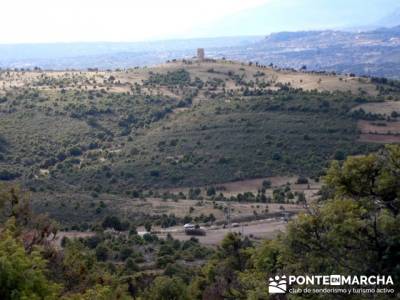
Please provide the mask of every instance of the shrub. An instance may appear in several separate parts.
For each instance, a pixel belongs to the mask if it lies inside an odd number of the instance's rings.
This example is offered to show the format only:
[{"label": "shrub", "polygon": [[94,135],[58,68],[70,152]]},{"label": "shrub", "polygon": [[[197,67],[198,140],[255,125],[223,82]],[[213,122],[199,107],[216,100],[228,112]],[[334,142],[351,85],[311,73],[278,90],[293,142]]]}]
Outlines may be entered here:
[{"label": "shrub", "polygon": [[78,147],[76,146],[69,149],[69,151],[70,155],[74,156],[78,156],[82,154],[82,150]]},{"label": "shrub", "polygon": [[263,188],[267,189],[271,187],[272,185],[271,181],[269,180],[263,180],[262,184]]},{"label": "shrub", "polygon": [[102,227],[105,229],[108,228],[112,228],[118,231],[122,231],[127,229],[129,226],[130,225],[125,222],[123,224],[117,216],[107,216],[102,223]]},{"label": "shrub", "polygon": [[298,184],[308,184],[309,182],[307,178],[305,177],[299,177],[296,182]]},{"label": "shrub", "polygon": [[109,255],[109,249],[104,245],[98,245],[95,252],[97,260],[102,261],[106,261],[108,259]]}]

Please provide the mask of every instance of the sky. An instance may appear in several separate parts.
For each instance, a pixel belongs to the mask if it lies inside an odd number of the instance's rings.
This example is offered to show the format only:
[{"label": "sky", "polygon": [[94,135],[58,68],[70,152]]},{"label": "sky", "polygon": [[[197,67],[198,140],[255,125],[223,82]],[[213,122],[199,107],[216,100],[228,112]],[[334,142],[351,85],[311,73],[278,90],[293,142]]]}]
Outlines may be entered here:
[{"label": "sky", "polygon": [[389,14],[400,6],[400,0],[238,0],[97,0],[1,0],[0,43],[36,43],[109,41],[118,42],[203,37],[242,35],[264,35],[275,31],[336,28],[342,28],[372,23]]}]

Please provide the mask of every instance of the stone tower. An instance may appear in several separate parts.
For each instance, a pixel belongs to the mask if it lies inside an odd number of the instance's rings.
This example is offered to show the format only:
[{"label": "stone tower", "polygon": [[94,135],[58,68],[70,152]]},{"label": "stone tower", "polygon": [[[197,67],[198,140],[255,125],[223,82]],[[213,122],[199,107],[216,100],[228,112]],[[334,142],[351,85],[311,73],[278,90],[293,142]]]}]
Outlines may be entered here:
[{"label": "stone tower", "polygon": [[198,48],[197,51],[197,57],[199,61],[204,61],[205,57],[205,53],[204,48]]}]

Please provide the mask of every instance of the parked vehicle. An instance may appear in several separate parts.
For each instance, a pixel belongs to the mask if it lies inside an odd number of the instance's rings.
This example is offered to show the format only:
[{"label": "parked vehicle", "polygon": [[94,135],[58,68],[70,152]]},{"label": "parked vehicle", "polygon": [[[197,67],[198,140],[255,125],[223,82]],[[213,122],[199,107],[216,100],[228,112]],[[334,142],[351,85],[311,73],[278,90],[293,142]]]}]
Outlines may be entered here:
[{"label": "parked vehicle", "polygon": [[200,226],[196,224],[196,225],[188,223],[184,225],[184,230],[187,235],[191,235],[202,236],[206,235],[206,231],[202,228],[200,228]]}]

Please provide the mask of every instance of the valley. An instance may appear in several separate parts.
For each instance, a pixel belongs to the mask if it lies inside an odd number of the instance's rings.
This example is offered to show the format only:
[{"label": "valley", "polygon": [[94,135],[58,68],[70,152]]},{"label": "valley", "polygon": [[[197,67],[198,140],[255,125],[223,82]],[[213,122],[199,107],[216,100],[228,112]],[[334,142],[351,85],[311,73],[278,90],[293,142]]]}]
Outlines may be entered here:
[{"label": "valley", "polygon": [[[21,242],[26,249],[42,244],[54,282],[64,283],[64,293],[100,293],[98,282],[106,281],[121,288],[121,293],[147,298],[159,279],[180,283],[182,288],[209,293],[196,285],[209,267],[225,270],[224,264],[238,259],[254,264],[258,256],[301,255],[310,251],[307,243],[314,243],[312,232],[328,230],[347,239],[349,230],[357,230],[359,225],[342,225],[341,220],[363,224],[365,212],[351,200],[342,199],[342,190],[347,197],[362,197],[372,189],[373,197],[393,197],[398,187],[396,165],[400,132],[400,86],[398,81],[382,78],[286,69],[252,63],[207,59],[203,60],[172,60],[152,68],[134,68],[115,70],[59,71],[30,70],[18,71],[0,70],[0,205],[3,209],[4,233],[16,221]],[[253,279],[239,279],[264,286],[264,272],[250,266],[262,277]],[[378,222],[394,222],[389,214]],[[326,254],[311,250],[318,257]],[[382,201],[390,209],[398,209]],[[109,294],[104,299],[115,299]],[[239,276],[247,276],[244,270]]]}]

